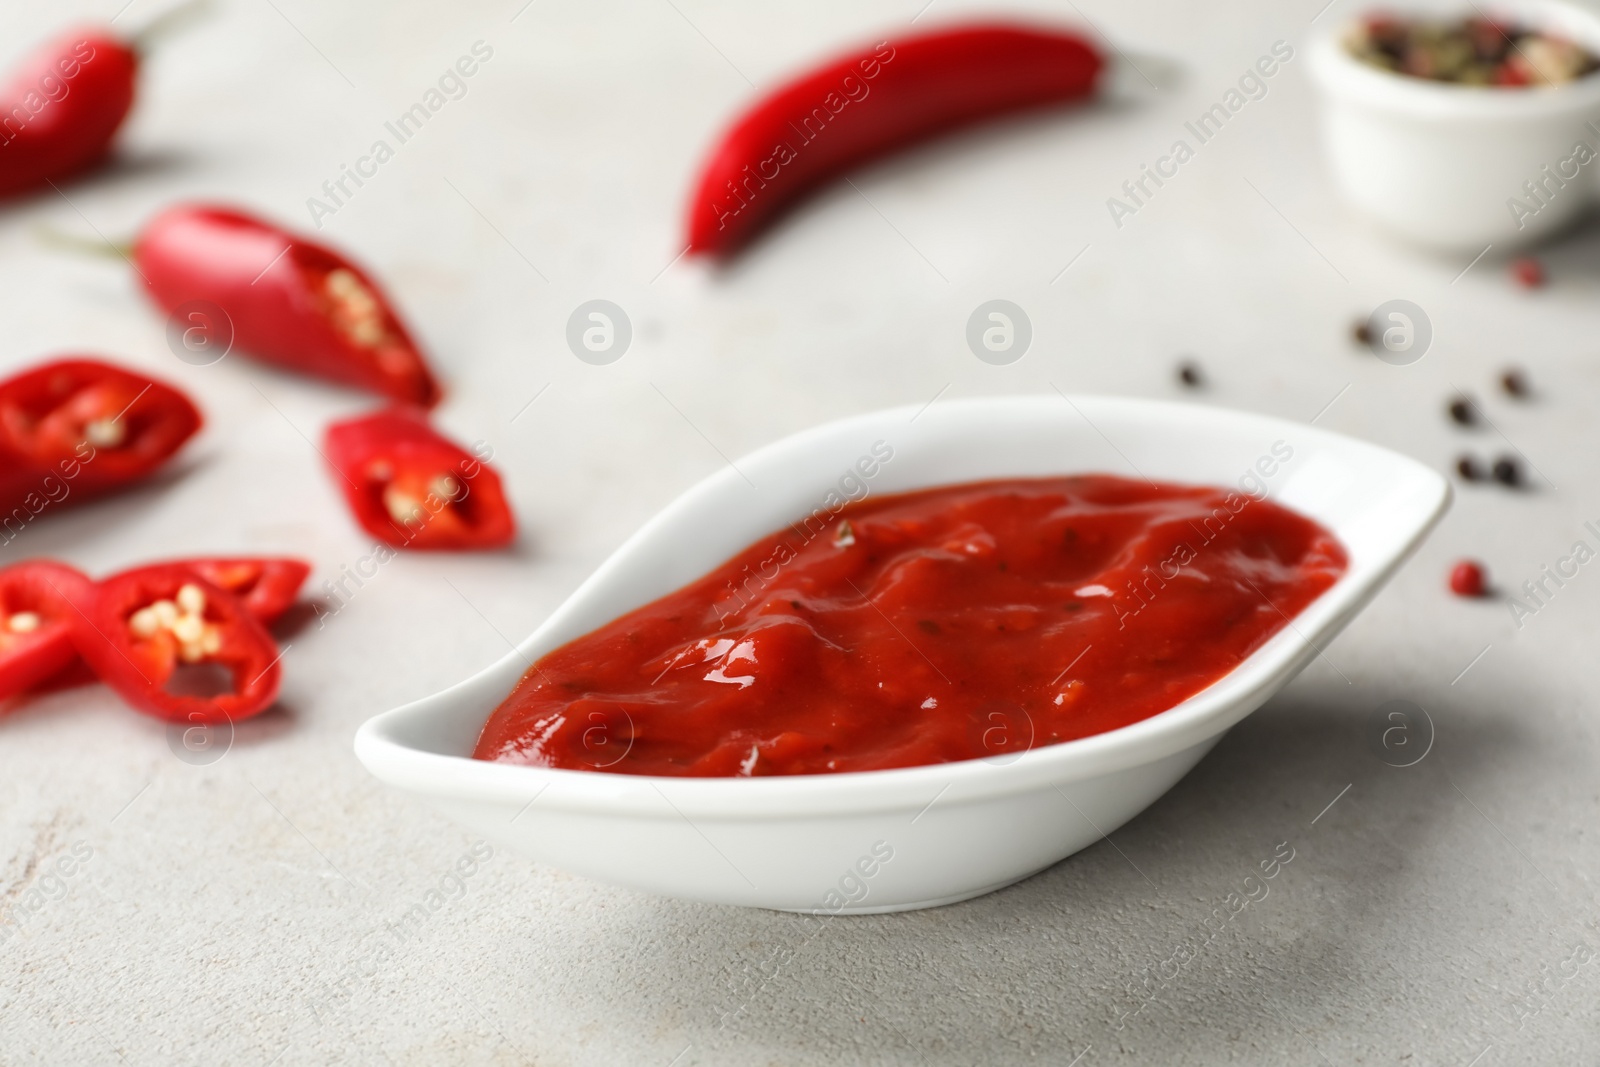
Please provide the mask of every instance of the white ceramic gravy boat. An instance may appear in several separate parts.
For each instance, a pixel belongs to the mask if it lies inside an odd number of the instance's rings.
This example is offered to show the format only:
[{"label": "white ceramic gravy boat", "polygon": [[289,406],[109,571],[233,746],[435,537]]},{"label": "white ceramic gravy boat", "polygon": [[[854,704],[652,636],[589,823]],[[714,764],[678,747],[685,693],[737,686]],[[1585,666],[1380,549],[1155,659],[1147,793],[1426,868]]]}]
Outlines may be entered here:
[{"label": "white ceramic gravy boat", "polygon": [[[1448,507],[1450,487],[1435,471],[1397,453],[1309,426],[1214,408],[1133,399],[1049,396],[955,401],[876,412],[824,425],[769,445],[693,486],[628,540],[512,654],[457,687],[370,719],[356,734],[355,753],[373,774],[495,842],[561,868],[600,880],[678,898],[826,914],[914,909],[970,899],[1026,877],[1097,841],[1151,804],[1197,763],[1225,732],[1294,677],[1375,594]],[[1229,675],[1172,709],[1120,730],[1004,757],[875,772],[780,777],[683,779],[496,764],[468,758],[483,723],[535,658],[705,573],[757,539],[827,506],[830,494],[873,495],[982,479],[1090,472],[1244,488],[1308,515],[1336,533],[1349,551],[1350,569],[1340,580]]]}]

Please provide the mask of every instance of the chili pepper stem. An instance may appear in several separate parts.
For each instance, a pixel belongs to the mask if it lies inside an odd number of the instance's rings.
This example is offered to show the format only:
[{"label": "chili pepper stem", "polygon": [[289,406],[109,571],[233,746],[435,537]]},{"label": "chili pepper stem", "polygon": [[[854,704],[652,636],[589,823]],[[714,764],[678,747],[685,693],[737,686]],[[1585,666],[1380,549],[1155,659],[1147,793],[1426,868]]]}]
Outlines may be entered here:
[{"label": "chili pepper stem", "polygon": [[127,40],[130,48],[141,56],[148,54],[152,47],[203,14],[208,14],[212,4],[211,0],[189,0],[154,18]]},{"label": "chili pepper stem", "polygon": [[99,239],[88,239],[56,229],[47,225],[40,225],[35,227],[36,236],[43,242],[56,247],[75,252],[125,260],[131,257],[134,247],[134,241],[116,242]]},{"label": "chili pepper stem", "polygon": [[1182,87],[1187,79],[1187,73],[1181,64],[1169,57],[1157,54],[1118,50],[1108,60],[1104,83],[1108,94],[1118,97],[1141,98],[1156,94],[1169,93]]}]

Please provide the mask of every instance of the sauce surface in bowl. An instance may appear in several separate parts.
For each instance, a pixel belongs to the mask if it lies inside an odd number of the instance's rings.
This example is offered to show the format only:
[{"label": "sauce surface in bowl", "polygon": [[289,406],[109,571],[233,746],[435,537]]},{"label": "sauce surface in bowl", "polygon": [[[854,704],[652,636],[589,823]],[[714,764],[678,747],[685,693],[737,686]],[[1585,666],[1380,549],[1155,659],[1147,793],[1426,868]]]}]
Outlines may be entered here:
[{"label": "sauce surface in bowl", "polygon": [[490,716],[473,755],[481,759],[562,768],[667,776],[786,775],[872,770],[980,758],[1009,761],[1024,750],[1114,730],[1168,709],[1223,677],[1335,582],[1348,566],[1345,550],[1328,530],[1284,507],[1234,491],[1088,475],[980,482],[861,500],[836,512],[823,511],[757,542],[713,572],[543,656]]}]

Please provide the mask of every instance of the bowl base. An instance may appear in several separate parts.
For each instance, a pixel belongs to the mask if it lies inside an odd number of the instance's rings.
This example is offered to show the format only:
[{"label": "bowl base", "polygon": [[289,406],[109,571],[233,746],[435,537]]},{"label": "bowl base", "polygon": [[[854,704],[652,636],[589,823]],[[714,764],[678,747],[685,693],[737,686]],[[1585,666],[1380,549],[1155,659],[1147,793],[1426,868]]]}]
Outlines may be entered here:
[{"label": "bowl base", "polygon": [[[1039,868],[1014,877],[979,888],[944,897],[920,901],[871,906],[847,907],[826,913],[832,916],[857,915],[872,915],[928,909],[966,901],[1003,889],[1027,879],[1060,862],[1056,860]],[[796,909],[778,908],[773,910],[797,914],[818,914],[817,909]]]}]

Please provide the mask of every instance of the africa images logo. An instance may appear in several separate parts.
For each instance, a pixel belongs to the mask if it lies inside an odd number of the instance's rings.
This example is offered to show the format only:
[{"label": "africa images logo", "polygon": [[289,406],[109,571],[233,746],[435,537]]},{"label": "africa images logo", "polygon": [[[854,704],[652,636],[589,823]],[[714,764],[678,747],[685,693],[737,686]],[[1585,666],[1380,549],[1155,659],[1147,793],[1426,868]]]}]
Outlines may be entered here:
[{"label": "africa images logo", "polygon": [[[450,101],[464,98],[470,89],[467,82],[494,54],[493,48],[480,39],[472,44],[469,55],[462,55],[438,77],[436,84],[425,91],[420,100],[407,109],[394,121],[385,123],[384,128],[394,138],[396,146],[403,145],[420,133],[424,125]],[[368,153],[357,158],[353,165],[341,163],[339,174],[321,184],[325,200],[314,196],[307,199],[306,204],[314,226],[321,230],[324,217],[337,214],[367,181],[377,176],[380,167],[395,157],[397,148],[380,136],[371,146]]]},{"label": "africa images logo", "polygon": [[1279,40],[1271,44],[1270,55],[1263,55],[1237,79],[1237,86],[1226,90],[1219,101],[1205,110],[1192,122],[1187,121],[1183,124],[1186,131],[1195,138],[1195,146],[1182,136],[1175,140],[1167,153],[1157,158],[1153,165],[1141,164],[1139,175],[1122,183],[1121,189],[1126,199],[1114,196],[1107,199],[1106,204],[1111,220],[1119,230],[1124,224],[1124,219],[1137,214],[1169,180],[1177,177],[1181,166],[1195,157],[1198,148],[1219,135],[1226,124],[1250,102],[1262,100],[1269,92],[1268,80],[1295,57],[1294,48],[1285,41]]}]

